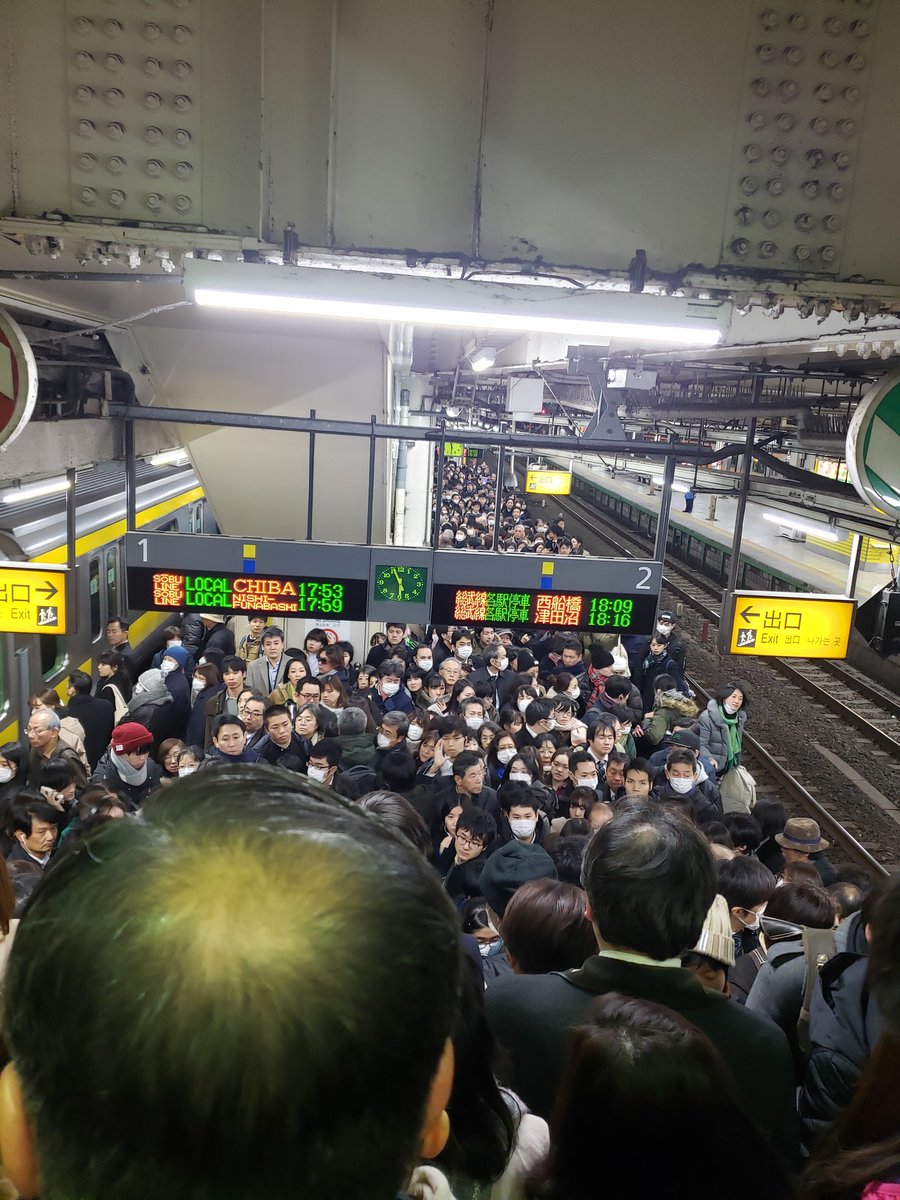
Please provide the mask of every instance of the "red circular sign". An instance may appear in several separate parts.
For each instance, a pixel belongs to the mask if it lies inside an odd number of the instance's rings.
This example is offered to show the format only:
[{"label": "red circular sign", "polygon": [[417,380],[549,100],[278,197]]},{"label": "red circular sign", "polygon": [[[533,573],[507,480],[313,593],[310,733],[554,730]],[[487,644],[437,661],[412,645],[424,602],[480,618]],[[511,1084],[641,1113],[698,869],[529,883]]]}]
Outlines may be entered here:
[{"label": "red circular sign", "polygon": [[4,448],[16,438],[28,422],[34,409],[37,395],[37,369],[30,345],[19,327],[5,311],[0,308],[0,447]]}]

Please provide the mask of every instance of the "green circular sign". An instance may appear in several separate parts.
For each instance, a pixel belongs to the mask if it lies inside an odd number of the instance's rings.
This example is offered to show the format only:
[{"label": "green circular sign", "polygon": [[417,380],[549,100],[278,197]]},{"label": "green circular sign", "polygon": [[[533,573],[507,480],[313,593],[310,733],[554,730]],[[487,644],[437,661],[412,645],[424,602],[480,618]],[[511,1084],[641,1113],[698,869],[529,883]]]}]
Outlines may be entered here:
[{"label": "green circular sign", "polygon": [[895,371],[887,375],[864,396],[857,407],[848,429],[846,445],[846,461],[854,487],[863,500],[880,511],[900,516],[900,372]]}]

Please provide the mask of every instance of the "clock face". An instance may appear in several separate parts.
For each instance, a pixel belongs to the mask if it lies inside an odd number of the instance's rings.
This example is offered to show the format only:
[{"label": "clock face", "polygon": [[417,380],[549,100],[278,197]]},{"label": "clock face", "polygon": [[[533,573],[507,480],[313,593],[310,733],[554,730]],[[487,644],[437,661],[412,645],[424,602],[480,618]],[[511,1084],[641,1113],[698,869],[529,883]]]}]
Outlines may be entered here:
[{"label": "clock face", "polygon": [[394,602],[424,602],[428,572],[426,568],[398,565],[379,565],[376,569],[374,584],[374,597],[379,600]]}]

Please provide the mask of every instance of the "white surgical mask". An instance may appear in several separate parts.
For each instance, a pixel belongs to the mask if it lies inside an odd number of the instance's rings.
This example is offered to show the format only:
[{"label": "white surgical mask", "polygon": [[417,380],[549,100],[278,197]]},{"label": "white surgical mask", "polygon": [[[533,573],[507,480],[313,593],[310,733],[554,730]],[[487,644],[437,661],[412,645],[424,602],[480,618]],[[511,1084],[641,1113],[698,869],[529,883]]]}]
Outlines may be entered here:
[{"label": "white surgical mask", "polygon": [[514,748],[504,748],[497,751],[497,758],[500,763],[506,765],[515,757],[516,751]]},{"label": "white surgical mask", "polygon": [[400,685],[398,681],[383,680],[381,684],[381,689],[386,696],[393,696],[399,691]]},{"label": "white surgical mask", "polygon": [[536,819],[523,819],[510,819],[510,828],[514,837],[522,839],[530,837],[534,832],[536,825]]},{"label": "white surgical mask", "polygon": [[0,767],[0,784],[4,784],[10,781],[13,777],[13,772],[11,768],[7,767]]},{"label": "white surgical mask", "polygon": [[734,715],[739,710],[740,706],[734,706],[726,701],[723,705],[724,711],[730,715]]},{"label": "white surgical mask", "polygon": [[206,681],[201,678],[195,678],[192,682],[192,691],[197,692],[201,691],[206,685]]},{"label": "white surgical mask", "polygon": [[178,772],[179,777],[185,777],[195,773],[197,769],[197,765],[192,765],[190,766],[183,766],[179,767]]},{"label": "white surgical mask", "polygon": [[568,689],[566,694],[571,698],[576,699],[580,698],[580,690],[577,684],[574,684]]},{"label": "white surgical mask", "polygon": [[479,939],[479,952],[482,957],[489,957],[493,952],[497,950],[498,944],[496,941],[492,942],[486,942]]},{"label": "white surgical mask", "polygon": [[376,741],[378,748],[385,748],[391,744],[391,738],[387,735],[379,732],[376,737]]},{"label": "white surgical mask", "polygon": [[523,698],[517,702],[517,707],[520,713],[524,714],[532,701],[531,698]]},{"label": "white surgical mask", "polygon": [[171,660],[164,660],[161,662],[159,670],[164,679],[168,674],[177,669],[177,664]]},{"label": "white surgical mask", "polygon": [[546,724],[548,731],[553,731],[556,727],[557,722],[554,717],[547,720]]},{"label": "white surgical mask", "polygon": [[739,917],[739,919],[746,929],[753,931],[759,930],[761,922],[761,913],[755,913],[753,922],[748,922]]},{"label": "white surgical mask", "polygon": [[595,775],[578,779],[577,786],[585,786],[594,789],[598,788],[599,778],[595,773]]},{"label": "white surgical mask", "polygon": [[663,623],[657,623],[656,629],[660,634],[667,635],[671,633],[673,626]]},{"label": "white surgical mask", "polygon": [[463,660],[467,660],[472,654],[472,647],[465,645],[459,645],[456,650],[457,657]]},{"label": "white surgical mask", "polygon": [[531,776],[526,772],[511,772],[509,775],[509,779],[514,782],[519,782],[527,784],[531,784]]},{"label": "white surgical mask", "polygon": [[433,669],[433,658],[419,658],[417,666],[424,671],[428,672]]},{"label": "white surgical mask", "polygon": [[423,736],[423,730],[421,726],[415,725],[411,725],[408,730],[407,735],[407,739],[410,743],[417,744],[420,742]]},{"label": "white surgical mask", "polygon": [[484,717],[466,717],[466,724],[468,728],[474,731],[479,730],[484,723]]},{"label": "white surgical mask", "polygon": [[313,766],[308,766],[307,773],[309,778],[320,783],[324,783],[328,773],[328,768],[324,768]]},{"label": "white surgical mask", "polygon": [[669,778],[669,784],[673,791],[679,794],[687,794],[694,786],[694,780],[682,778]]},{"label": "white surgical mask", "polygon": [[509,666],[509,662],[507,658],[496,664],[500,671],[506,670]]}]

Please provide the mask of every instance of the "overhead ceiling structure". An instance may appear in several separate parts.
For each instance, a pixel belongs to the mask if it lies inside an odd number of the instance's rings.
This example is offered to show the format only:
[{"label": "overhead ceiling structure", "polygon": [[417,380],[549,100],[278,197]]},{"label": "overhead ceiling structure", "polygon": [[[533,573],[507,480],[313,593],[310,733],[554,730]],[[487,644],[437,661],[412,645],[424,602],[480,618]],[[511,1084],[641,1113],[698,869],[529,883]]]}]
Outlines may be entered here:
[{"label": "overhead ceiling structure", "polygon": [[[900,189],[900,162],[891,152],[900,92],[893,51],[900,42],[900,5],[876,0],[621,0],[262,0],[7,0],[0,8],[0,58],[9,66],[8,111],[0,121],[0,301],[20,314],[106,329],[64,343],[74,359],[88,336],[101,336],[132,379],[139,404],[369,418],[392,414],[396,377],[453,370],[484,329],[447,329],[418,313],[410,341],[384,325],[199,309],[183,275],[192,263],[270,277],[276,290],[286,270],[428,284],[453,308],[464,283],[501,307],[523,292],[564,312],[642,321],[657,300],[675,324],[712,320],[724,336],[716,349],[630,338],[499,331],[491,340],[499,369],[560,362],[572,340],[610,345],[610,355],[680,365],[762,362],[867,377],[887,369],[900,351],[900,247],[892,198]],[[232,486],[236,461],[277,493],[306,471],[305,439],[197,429],[182,431],[224,529],[253,532],[251,498]],[[316,533],[329,537],[353,519],[332,503],[352,479],[351,511],[365,500],[366,448],[324,446]],[[278,531],[289,537],[305,527],[306,489],[295,489]]]}]

